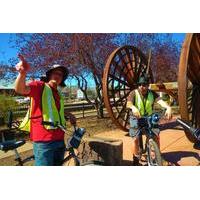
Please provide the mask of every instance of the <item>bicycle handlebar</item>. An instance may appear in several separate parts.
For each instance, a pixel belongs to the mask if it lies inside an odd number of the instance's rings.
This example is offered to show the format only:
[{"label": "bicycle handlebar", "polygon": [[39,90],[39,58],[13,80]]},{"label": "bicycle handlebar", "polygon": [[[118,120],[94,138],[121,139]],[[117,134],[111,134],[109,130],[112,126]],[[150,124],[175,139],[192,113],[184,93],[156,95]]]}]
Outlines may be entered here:
[{"label": "bicycle handlebar", "polygon": [[65,127],[61,125],[57,122],[53,123],[55,122],[43,121],[42,120],[42,125],[48,125],[56,128],[60,128],[63,132],[67,132],[66,131]]},{"label": "bicycle handlebar", "polygon": [[181,126],[190,131],[191,134],[199,141],[200,141],[200,129],[198,128],[196,128],[196,129],[192,127],[188,124],[189,123],[179,118],[176,119],[176,120]]},{"label": "bicycle handlebar", "polygon": [[[75,125],[74,126],[74,132],[72,136],[70,138],[67,144],[67,148],[71,147],[75,148],[79,148],[78,147],[80,144],[82,138],[85,133],[86,132],[84,128],[80,128]],[[44,125],[48,125],[59,128],[65,133],[66,133],[66,131],[65,127],[59,124],[58,122],[54,123],[55,122],[42,121],[43,126]]]},{"label": "bicycle handlebar", "polygon": [[158,124],[159,120],[164,116],[166,109],[165,109],[160,112],[156,112],[152,114],[149,116],[144,116],[138,119],[138,125],[141,127],[151,127],[151,125],[156,124]]}]

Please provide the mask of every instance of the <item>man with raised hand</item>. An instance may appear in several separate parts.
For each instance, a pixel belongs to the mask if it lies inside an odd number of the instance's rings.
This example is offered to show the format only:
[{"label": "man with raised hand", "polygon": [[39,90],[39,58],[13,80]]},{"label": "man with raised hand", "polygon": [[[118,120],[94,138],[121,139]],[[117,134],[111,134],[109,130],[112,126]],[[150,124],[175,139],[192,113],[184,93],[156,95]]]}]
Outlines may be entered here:
[{"label": "man with raised hand", "polygon": [[[35,166],[56,166],[61,165],[64,157],[65,146],[64,141],[64,132],[60,129],[55,126],[50,125],[46,125],[43,122],[57,123],[65,127],[66,125],[64,110],[64,101],[61,93],[58,86],[65,86],[64,82],[68,75],[68,69],[61,65],[55,65],[51,66],[46,73],[45,81],[33,81],[27,84],[25,79],[27,74],[30,69],[29,63],[20,55],[19,57],[21,61],[16,65],[16,68],[19,73],[17,78],[15,82],[15,91],[19,94],[30,97],[31,99],[30,103],[30,107],[28,111],[26,116],[20,126],[20,129],[30,132],[30,138],[33,142],[33,149],[35,160]],[[70,120],[71,124],[76,124],[76,121],[73,115],[70,115]]]}]

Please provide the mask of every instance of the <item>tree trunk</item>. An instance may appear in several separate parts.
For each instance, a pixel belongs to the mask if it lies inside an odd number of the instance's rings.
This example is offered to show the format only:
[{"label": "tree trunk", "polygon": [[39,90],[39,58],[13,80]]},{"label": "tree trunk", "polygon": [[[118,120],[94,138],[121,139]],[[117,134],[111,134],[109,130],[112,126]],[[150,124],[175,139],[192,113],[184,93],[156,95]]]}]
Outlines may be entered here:
[{"label": "tree trunk", "polygon": [[104,118],[104,112],[103,108],[104,108],[102,104],[101,104],[97,106],[97,114],[98,118]]},{"label": "tree trunk", "polygon": [[81,161],[81,163],[87,162],[93,160],[97,160],[102,161],[108,166],[118,166],[122,165],[123,157],[123,143],[121,140],[117,140],[105,138],[97,137],[88,137],[83,140],[83,142],[78,149],[79,155],[78,155]]}]

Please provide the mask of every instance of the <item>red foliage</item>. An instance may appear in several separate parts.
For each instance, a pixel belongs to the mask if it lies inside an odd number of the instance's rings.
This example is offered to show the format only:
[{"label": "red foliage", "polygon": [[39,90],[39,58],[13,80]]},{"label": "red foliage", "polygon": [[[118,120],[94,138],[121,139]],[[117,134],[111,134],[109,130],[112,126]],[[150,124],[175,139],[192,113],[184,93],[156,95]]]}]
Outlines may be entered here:
[{"label": "red foliage", "polygon": [[[162,81],[175,81],[177,78],[177,68],[180,52],[180,47],[172,39],[172,35],[168,34],[107,34],[77,33],[73,34],[59,33],[40,34],[18,34],[18,40],[16,41],[16,45],[19,49],[21,53],[31,65],[32,72],[34,75],[41,76],[48,66],[57,63],[68,67],[71,75],[78,80],[78,84],[86,96],[86,99],[92,103],[87,97],[88,82],[85,78],[89,73],[96,85],[96,94],[97,94],[94,105],[96,106],[97,110],[103,106],[102,87],[102,75],[106,60],[113,50],[119,45],[133,45],[139,48],[147,55],[150,49],[152,50],[152,57],[151,66],[153,73],[155,82]],[[125,43],[120,41],[125,38]]]},{"label": "red foliage", "polygon": [[[114,34],[68,34],[54,33],[52,34],[32,34],[31,36],[27,36],[22,34],[18,35],[18,45],[21,41],[20,53],[29,61],[32,66],[33,72],[38,72],[43,70],[50,65],[57,63],[62,64],[69,67],[71,74],[79,74],[88,70],[96,75],[101,76],[105,61],[108,56],[116,46],[112,42],[113,37],[114,39]],[[29,37],[29,39],[26,38]]]},{"label": "red foliage", "polygon": [[31,65],[32,73],[37,74],[39,77],[47,69],[45,68],[55,63],[60,64],[68,67],[71,75],[77,78],[79,86],[82,90],[87,98],[87,89],[88,83],[85,78],[89,73],[96,85],[96,92],[97,96],[94,105],[98,108],[103,106],[103,99],[101,91],[102,86],[102,82],[101,82],[104,66],[107,58],[110,54],[116,47],[113,42],[115,34],[84,34],[80,33],[72,34],[62,34],[54,33],[52,34],[30,34],[32,35],[20,34],[18,35],[18,39],[16,43],[18,45],[22,44],[20,47],[20,52],[26,59]]},{"label": "red foliage", "polygon": [[150,67],[151,66],[153,73],[155,82],[165,82],[176,81],[177,79],[178,65],[180,53],[181,45],[174,41],[172,37],[172,34],[156,34],[150,33],[148,34],[130,34],[129,38],[128,43],[136,46],[140,49],[148,56],[148,53],[150,49],[152,50],[151,63]]}]

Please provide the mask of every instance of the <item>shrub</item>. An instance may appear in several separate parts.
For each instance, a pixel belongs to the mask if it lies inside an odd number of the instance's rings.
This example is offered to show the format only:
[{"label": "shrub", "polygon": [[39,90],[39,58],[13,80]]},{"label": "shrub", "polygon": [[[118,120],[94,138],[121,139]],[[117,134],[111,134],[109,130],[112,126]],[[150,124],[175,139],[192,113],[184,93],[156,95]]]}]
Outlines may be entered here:
[{"label": "shrub", "polygon": [[1,122],[0,122],[1,124],[7,120],[7,115],[8,111],[13,109],[13,108],[17,106],[17,102],[11,97],[6,95],[0,95],[0,118]]}]

